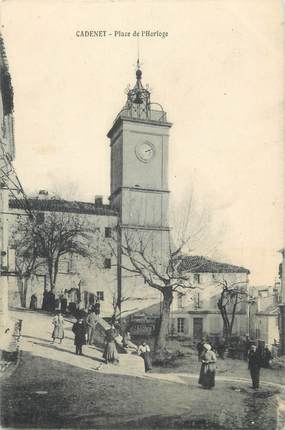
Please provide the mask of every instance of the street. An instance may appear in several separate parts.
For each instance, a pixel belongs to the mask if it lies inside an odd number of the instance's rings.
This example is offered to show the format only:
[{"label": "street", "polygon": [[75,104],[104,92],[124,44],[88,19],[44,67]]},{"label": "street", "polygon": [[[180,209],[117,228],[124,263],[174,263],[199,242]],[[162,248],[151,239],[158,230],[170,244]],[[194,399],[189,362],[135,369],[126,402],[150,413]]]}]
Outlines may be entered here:
[{"label": "street", "polygon": [[86,346],[82,357],[75,355],[70,323],[66,322],[66,335],[62,344],[51,345],[51,316],[25,311],[14,313],[15,318],[20,316],[23,320],[23,332],[21,360],[16,370],[10,377],[0,382],[2,398],[1,411],[2,427],[59,428],[102,428],[109,429],[126,428],[130,429],[137,428],[147,429],[160,428],[221,429],[262,429],[272,430],[277,428],[277,402],[275,394],[280,392],[277,385],[269,390],[265,388],[258,393],[253,392],[244,378],[239,382],[236,377],[232,380],[218,375],[215,388],[211,391],[201,389],[197,383],[198,376],[191,374],[157,373],[155,369],[152,374],[144,375],[140,357],[120,354],[120,364],[116,366],[101,364],[101,351],[93,347]]}]

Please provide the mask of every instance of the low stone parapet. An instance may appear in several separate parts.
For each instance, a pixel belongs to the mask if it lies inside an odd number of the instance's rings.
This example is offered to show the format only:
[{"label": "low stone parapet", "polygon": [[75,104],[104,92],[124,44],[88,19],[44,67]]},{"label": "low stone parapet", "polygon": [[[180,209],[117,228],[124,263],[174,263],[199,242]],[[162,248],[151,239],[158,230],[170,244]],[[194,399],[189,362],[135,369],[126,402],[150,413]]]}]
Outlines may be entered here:
[{"label": "low stone parapet", "polygon": [[[103,319],[104,318],[99,318],[95,328],[95,332],[93,338],[94,345],[95,345],[100,348],[104,348],[105,344],[105,341],[106,331],[111,328],[110,324]],[[123,339],[121,335],[117,335],[115,340],[116,340],[117,349],[119,353],[132,353],[136,351],[137,351],[137,346],[133,343],[129,341],[128,343],[128,347],[127,348],[123,346]]]}]

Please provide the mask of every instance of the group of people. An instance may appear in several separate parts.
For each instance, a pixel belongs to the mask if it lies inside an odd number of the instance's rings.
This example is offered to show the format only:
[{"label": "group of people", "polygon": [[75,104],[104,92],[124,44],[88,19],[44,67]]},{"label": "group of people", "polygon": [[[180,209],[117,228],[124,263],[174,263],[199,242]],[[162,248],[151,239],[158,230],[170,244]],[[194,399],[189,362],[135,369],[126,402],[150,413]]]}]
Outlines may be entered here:
[{"label": "group of people", "polygon": [[[86,336],[88,345],[94,344],[95,328],[98,321],[98,314],[95,313],[95,308],[92,308],[85,319],[82,314],[77,316],[77,320],[73,325],[72,330],[75,336],[74,342],[76,347],[76,354],[82,354],[82,346],[86,344]],[[61,344],[64,337],[64,318],[62,314],[61,310],[58,310],[52,321],[53,329],[52,334],[53,344],[57,338]]]},{"label": "group of people", "polygon": [[[85,319],[82,314],[78,316],[76,321],[71,328],[74,335],[75,355],[83,355],[83,346],[87,344],[91,345],[94,343],[95,331],[98,320],[98,315],[95,308],[93,306]],[[106,364],[110,363],[115,364],[119,364],[119,355],[117,349],[117,344],[122,343],[123,348],[128,348],[131,342],[131,337],[129,332],[125,331],[121,343],[119,340],[119,334],[113,323],[111,326],[106,332],[105,339],[105,346],[103,354],[103,358]],[[64,337],[64,319],[61,311],[58,311],[52,322],[53,326],[52,337],[52,342],[53,344],[57,338],[61,344]],[[139,356],[143,357],[145,372],[152,370],[151,353],[149,345],[144,341],[136,348]]]},{"label": "group of people", "polygon": [[[42,310],[50,312],[54,312],[60,310],[64,315],[67,311],[68,305],[68,301],[66,292],[58,293],[55,294],[54,292],[50,290],[51,291],[44,290],[43,294],[42,307],[41,305]],[[34,311],[38,309],[38,298],[36,292],[31,295],[29,308]]]},{"label": "group of people", "polygon": [[[106,364],[109,363],[119,363],[119,356],[117,350],[116,344],[118,341],[118,334],[116,330],[114,325],[112,324],[111,328],[106,332],[106,343],[103,355]],[[136,349],[138,355],[142,357],[144,361],[145,372],[148,372],[152,370],[151,351],[149,345],[144,340]],[[128,348],[131,341],[131,337],[129,332],[125,330],[122,340],[122,345],[124,348]]]},{"label": "group of people", "polygon": [[[202,340],[197,344],[198,358],[201,362],[200,374],[198,383],[205,389],[212,389],[215,385],[216,363],[217,359],[213,345],[208,341]],[[76,355],[83,355],[82,348],[87,343],[90,345],[94,343],[95,328],[98,321],[98,317],[93,307],[85,319],[82,315],[78,316],[77,321],[73,324],[72,329],[74,336],[75,351]],[[248,367],[251,376],[253,389],[258,389],[260,382],[260,369],[263,367],[268,367],[272,356],[269,347],[261,348],[251,344],[247,355],[248,361]],[[105,346],[103,354],[103,358],[106,364],[110,363],[119,364],[119,355],[117,349],[117,344],[121,343],[124,348],[128,348],[131,342],[131,337],[129,332],[125,331],[122,339],[119,340],[119,334],[113,323],[106,332],[105,339]],[[61,344],[64,338],[64,319],[60,310],[52,320],[53,328],[52,334],[53,344],[57,338]],[[138,355],[142,357],[144,361],[145,372],[152,370],[151,353],[149,345],[144,340],[136,349]],[[222,353],[222,355],[220,350],[219,356],[224,359],[224,347]]]},{"label": "group of people", "polygon": [[74,334],[75,353],[78,355],[83,355],[82,349],[83,345],[90,345],[94,344],[96,326],[98,322],[100,311],[100,304],[96,302],[89,310],[85,319],[83,313],[79,313],[77,317],[77,321],[73,325],[72,330]]},{"label": "group of people", "polygon": [[[201,362],[201,366],[199,378],[199,384],[206,389],[212,389],[215,385],[216,362],[217,360],[213,345],[208,341],[207,343],[203,338],[197,345],[198,358]],[[252,382],[252,389],[258,389],[260,384],[260,369],[263,367],[268,368],[272,359],[272,355],[267,344],[264,348],[251,344],[249,344],[247,352],[248,367]],[[226,348],[223,345],[222,351],[217,351],[221,359],[224,359],[224,353]]]}]

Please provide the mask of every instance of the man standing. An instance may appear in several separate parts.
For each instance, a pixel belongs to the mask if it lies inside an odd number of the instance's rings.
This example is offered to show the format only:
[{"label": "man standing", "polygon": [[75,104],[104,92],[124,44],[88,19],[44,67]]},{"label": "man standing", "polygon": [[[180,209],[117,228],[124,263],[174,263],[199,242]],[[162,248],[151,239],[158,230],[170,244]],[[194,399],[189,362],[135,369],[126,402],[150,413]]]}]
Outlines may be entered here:
[{"label": "man standing", "polygon": [[98,318],[96,314],[95,313],[94,309],[91,309],[91,311],[87,317],[86,319],[87,329],[87,340],[89,345],[92,345],[94,341],[95,329],[97,322]]},{"label": "man standing", "polygon": [[257,349],[255,345],[252,345],[249,352],[248,357],[248,368],[249,368],[252,381],[252,387],[253,389],[257,389],[259,388],[260,376],[261,358],[260,352]]},{"label": "man standing", "polygon": [[82,346],[86,344],[86,331],[85,324],[83,318],[79,315],[76,323],[73,325],[72,330],[75,335],[74,343],[76,347],[76,355],[83,355],[82,350]]},{"label": "man standing", "polygon": [[66,313],[67,307],[67,296],[65,291],[63,291],[60,297],[60,303],[61,311],[64,315]]},{"label": "man standing", "polygon": [[94,311],[97,316],[101,315],[100,314],[100,303],[99,299],[96,299],[96,302],[94,306]]}]

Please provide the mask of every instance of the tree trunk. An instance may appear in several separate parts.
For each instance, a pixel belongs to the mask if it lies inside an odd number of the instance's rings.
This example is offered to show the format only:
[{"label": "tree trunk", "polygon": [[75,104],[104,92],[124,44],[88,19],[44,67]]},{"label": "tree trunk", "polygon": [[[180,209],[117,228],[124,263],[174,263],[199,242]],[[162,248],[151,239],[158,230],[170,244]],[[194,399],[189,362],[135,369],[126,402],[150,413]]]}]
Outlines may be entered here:
[{"label": "tree trunk", "polygon": [[237,297],[236,295],[235,300],[233,307],[230,326],[229,332],[230,330],[230,336],[232,336],[232,334],[235,318],[237,304],[238,300],[238,295]]},{"label": "tree trunk", "polygon": [[156,353],[161,350],[165,349],[166,345],[166,343],[169,327],[170,314],[170,310],[173,298],[173,294],[172,289],[171,287],[165,287],[162,292],[163,296],[162,310],[160,320],[159,330],[157,336],[155,346],[155,351]]},{"label": "tree trunk", "polygon": [[53,267],[53,284],[54,288],[55,288],[57,276],[59,268],[59,257],[58,255],[55,259]]},{"label": "tree trunk", "polygon": [[50,286],[50,290],[53,292],[55,288],[54,282],[53,269],[53,260],[52,258],[48,258],[47,260],[48,268],[49,280]]},{"label": "tree trunk", "polygon": [[227,344],[231,334],[230,331],[230,326],[226,308],[219,300],[217,304],[217,305],[223,320],[224,326],[224,336]]}]

